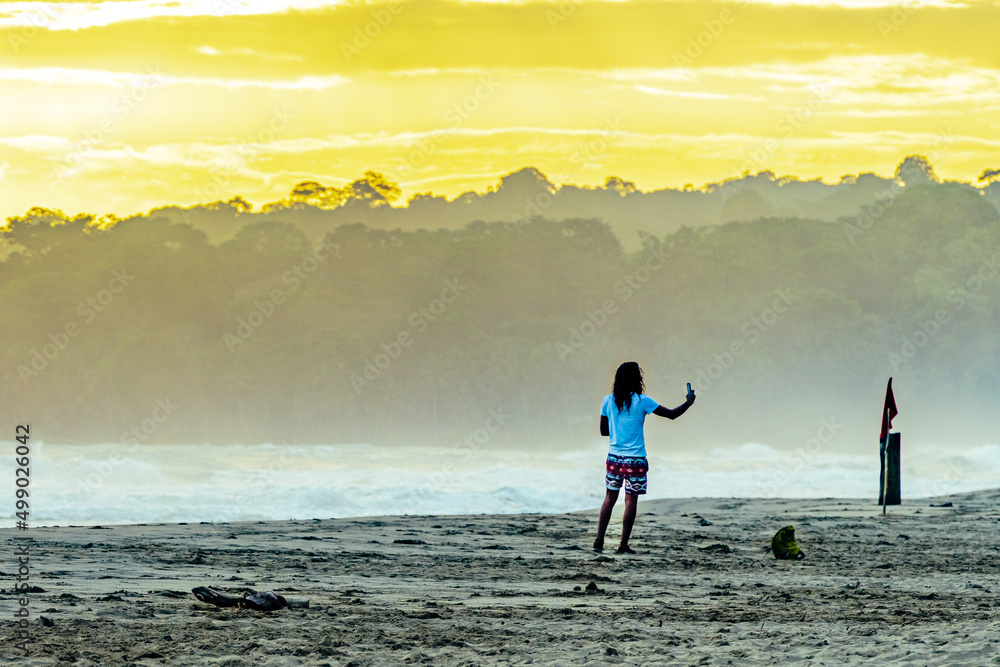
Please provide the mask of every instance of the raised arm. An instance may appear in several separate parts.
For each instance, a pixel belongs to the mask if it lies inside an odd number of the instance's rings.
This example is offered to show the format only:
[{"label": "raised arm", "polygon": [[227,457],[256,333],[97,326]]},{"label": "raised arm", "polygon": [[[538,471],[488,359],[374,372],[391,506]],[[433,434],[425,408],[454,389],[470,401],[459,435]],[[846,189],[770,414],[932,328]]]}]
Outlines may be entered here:
[{"label": "raised arm", "polygon": [[685,403],[673,409],[667,408],[661,405],[656,408],[653,412],[655,415],[673,420],[685,413],[690,406],[695,402],[695,394],[693,392],[687,395]]}]

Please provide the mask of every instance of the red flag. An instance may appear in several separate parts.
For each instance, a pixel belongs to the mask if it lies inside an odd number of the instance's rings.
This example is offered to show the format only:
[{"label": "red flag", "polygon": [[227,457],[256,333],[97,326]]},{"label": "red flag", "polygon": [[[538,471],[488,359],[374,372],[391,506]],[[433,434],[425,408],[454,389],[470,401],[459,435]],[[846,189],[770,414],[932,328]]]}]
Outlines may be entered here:
[{"label": "red flag", "polygon": [[884,441],[891,427],[891,421],[898,413],[892,389],[892,378],[890,377],[888,383],[884,406],[882,413],[882,421],[880,437],[880,441]]}]

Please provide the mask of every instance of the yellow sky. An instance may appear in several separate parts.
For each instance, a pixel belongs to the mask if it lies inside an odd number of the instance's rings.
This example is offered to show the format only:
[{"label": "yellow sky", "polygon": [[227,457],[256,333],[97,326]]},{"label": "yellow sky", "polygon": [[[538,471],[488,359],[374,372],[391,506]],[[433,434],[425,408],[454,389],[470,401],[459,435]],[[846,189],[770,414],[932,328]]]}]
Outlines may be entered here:
[{"label": "yellow sky", "polygon": [[924,153],[942,177],[972,181],[986,168],[1000,168],[1000,3],[929,0],[903,5],[877,0],[739,2],[669,1],[456,2],[449,0],[408,0],[387,4],[309,0],[118,0],[102,2],[8,2],[0,5],[0,215],[21,214],[32,206],[124,215],[171,203],[189,204],[240,195],[257,204],[280,199],[299,181],[309,179],[340,186],[372,168],[401,183],[405,198],[426,190],[450,196],[495,185],[501,175],[525,166],[536,166],[557,183],[600,184],[612,173],[647,189],[705,183],[760,170],[829,180],[870,170],[888,176],[905,155]]}]

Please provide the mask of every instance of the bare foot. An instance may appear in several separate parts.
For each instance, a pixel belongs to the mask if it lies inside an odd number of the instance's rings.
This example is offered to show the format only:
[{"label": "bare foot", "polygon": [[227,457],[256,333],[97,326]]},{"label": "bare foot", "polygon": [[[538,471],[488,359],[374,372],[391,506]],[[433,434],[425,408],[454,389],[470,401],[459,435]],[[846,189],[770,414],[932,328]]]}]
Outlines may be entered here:
[{"label": "bare foot", "polygon": [[594,542],[593,546],[593,550],[596,552],[603,552],[603,540],[598,539]]},{"label": "bare foot", "polygon": [[615,553],[620,554],[631,554],[633,555],[637,553],[636,551],[631,549],[628,545],[620,545]]}]

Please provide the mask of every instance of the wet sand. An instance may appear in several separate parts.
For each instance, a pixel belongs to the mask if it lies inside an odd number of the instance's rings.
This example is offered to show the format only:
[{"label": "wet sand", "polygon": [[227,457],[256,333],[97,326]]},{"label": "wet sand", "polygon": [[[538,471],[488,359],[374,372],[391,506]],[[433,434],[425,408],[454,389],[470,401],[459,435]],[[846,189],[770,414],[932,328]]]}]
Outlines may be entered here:
[{"label": "wet sand", "polygon": [[[4,636],[0,664],[100,666],[111,665],[479,665],[483,664],[622,665],[919,664],[1000,665],[1000,539],[1000,490],[908,501],[883,516],[872,500],[673,499],[641,502],[632,544],[637,556],[615,555],[622,502],[616,510],[604,555],[591,552],[597,513],[366,518],[254,523],[31,528],[31,583],[45,591],[30,594],[30,650],[27,658],[14,647],[17,597],[5,586]],[[262,612],[214,608],[195,599],[190,589],[206,585],[235,593],[248,588],[311,601],[309,608]],[[765,552],[776,529],[791,524],[807,557],[801,561],[778,561]],[[18,570],[13,538],[25,532],[0,530],[8,548],[0,569],[10,583]],[[929,507],[949,501],[953,507]]]}]

